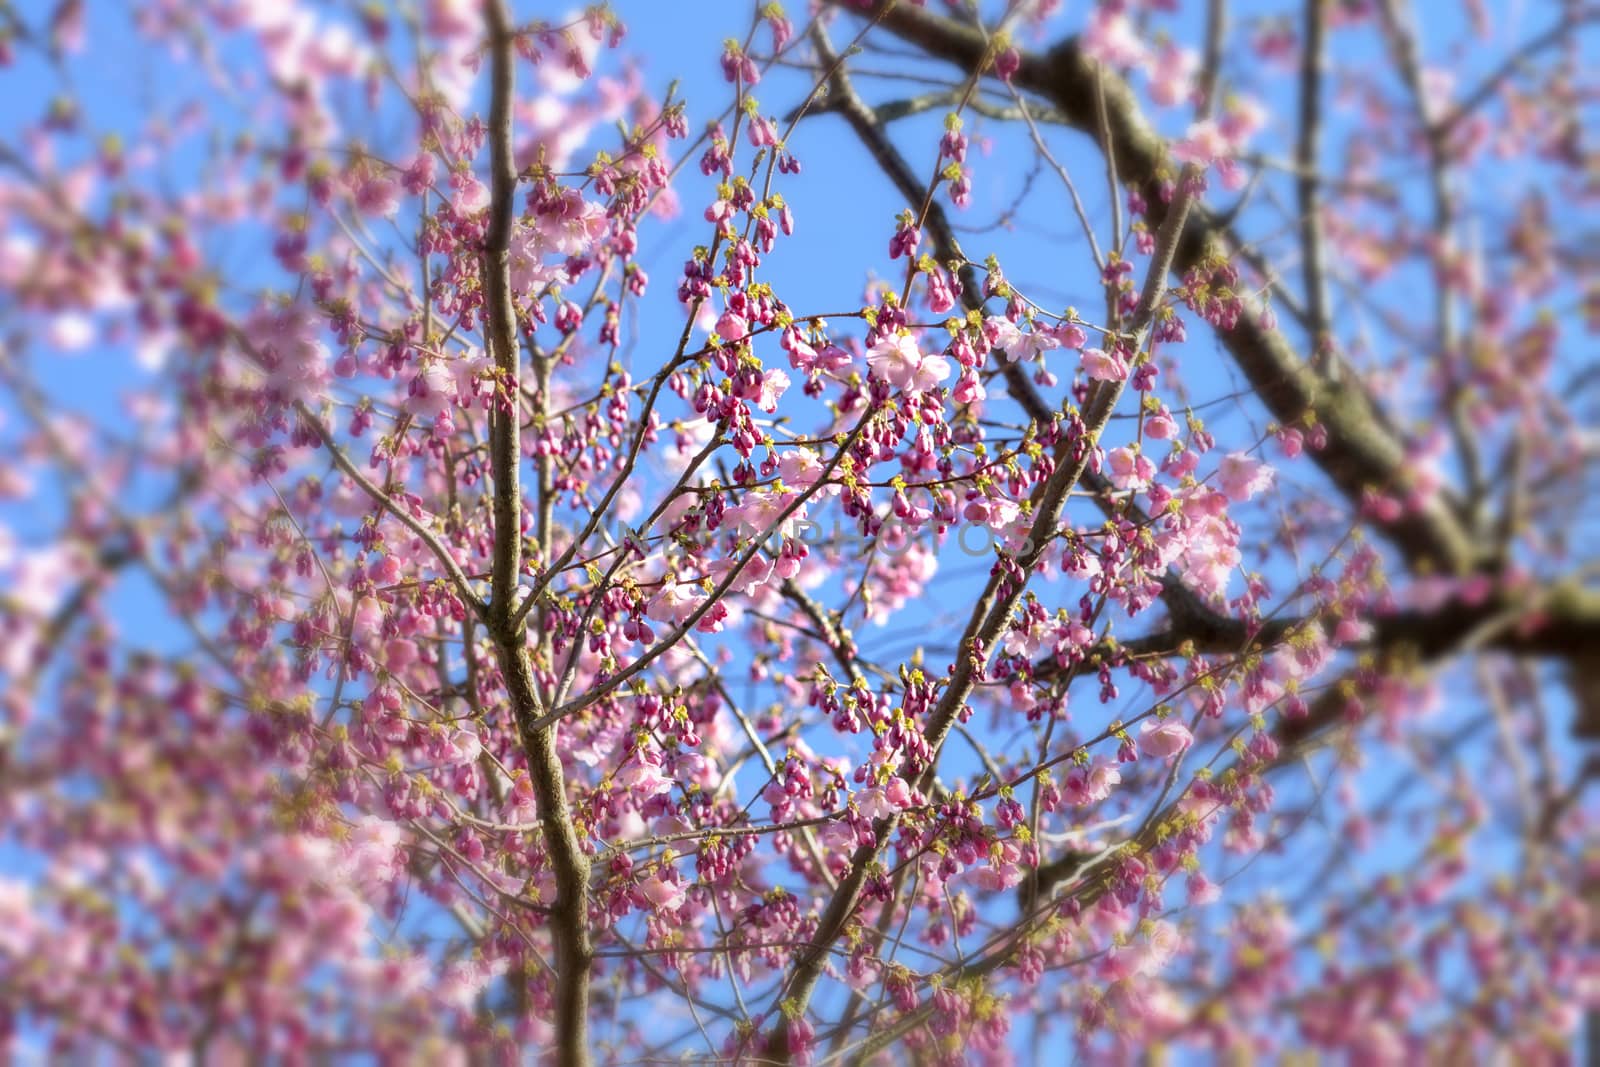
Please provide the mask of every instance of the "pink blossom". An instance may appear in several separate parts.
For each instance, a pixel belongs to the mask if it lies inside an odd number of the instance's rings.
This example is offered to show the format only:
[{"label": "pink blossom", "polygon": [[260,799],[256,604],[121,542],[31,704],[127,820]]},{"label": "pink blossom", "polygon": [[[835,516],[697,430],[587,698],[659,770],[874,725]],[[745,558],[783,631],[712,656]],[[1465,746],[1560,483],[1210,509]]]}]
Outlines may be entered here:
[{"label": "pink blossom", "polygon": [[[855,801],[858,809],[866,818],[875,820],[887,817],[901,809],[890,798],[885,787],[874,787],[856,794]],[[893,781],[901,781],[896,777]]]},{"label": "pink blossom", "polygon": [[1141,727],[1139,738],[1139,748],[1144,753],[1157,759],[1169,759],[1181,753],[1192,744],[1193,738],[1187,727],[1175,720],[1147,719]]},{"label": "pink blossom", "polygon": [[984,330],[992,348],[1000,352],[1005,362],[1030,361],[1049,351],[1070,343],[1074,336],[1082,340],[1082,330],[1070,326],[1065,338],[1056,331],[1033,324],[1031,329],[1024,330],[1004,316],[990,316],[984,322]]},{"label": "pink blossom", "polygon": [[30,901],[31,891],[27,882],[0,875],[0,953],[14,958],[20,956],[28,949],[36,926]]},{"label": "pink blossom", "polygon": [[329,378],[329,353],[319,334],[320,324],[310,311],[300,307],[260,311],[249,320],[245,332],[268,371],[267,384],[285,399],[307,398],[316,394]]},{"label": "pink blossom", "polygon": [[1103,756],[1097,756],[1089,767],[1075,766],[1067,773],[1063,788],[1063,795],[1068,802],[1076,806],[1083,806],[1105,800],[1121,781],[1121,776],[1115,764]]},{"label": "pink blossom", "polygon": [[787,352],[791,368],[809,373],[817,362],[818,354],[816,348],[807,341],[793,326],[784,329],[780,338],[780,346]]},{"label": "pink blossom", "polygon": [[1155,474],[1155,465],[1135,446],[1123,446],[1107,454],[1107,462],[1113,484],[1120,490],[1138,490],[1148,486]]},{"label": "pink blossom", "polygon": [[470,1011],[486,986],[507,968],[503,962],[490,963],[484,960],[463,960],[449,964],[439,977],[436,994],[441,1001],[462,1012]]},{"label": "pink blossom", "polygon": [[1005,632],[1002,644],[1003,650],[1007,655],[1033,657],[1043,645],[1045,638],[1045,628],[1041,622],[1022,627],[1012,627]]},{"label": "pink blossom", "polygon": [[784,450],[779,463],[779,474],[783,481],[802,490],[808,488],[823,476],[824,466],[814,449],[802,445]]},{"label": "pink blossom", "polygon": [[1153,100],[1161,106],[1171,107],[1186,101],[1193,91],[1193,81],[1199,66],[1198,53],[1193,49],[1182,47],[1169,41],[1161,49],[1152,66],[1150,91]]},{"label": "pink blossom", "polygon": [[763,375],[758,402],[758,406],[765,412],[776,413],[779,399],[791,384],[788,374],[779,369],[767,370]]},{"label": "pink blossom", "polygon": [[537,231],[548,248],[557,253],[568,256],[586,254],[606,235],[608,228],[607,216],[602,205],[584,200],[578,192],[569,189],[565,191],[549,209],[541,211],[536,220]]},{"label": "pink blossom", "polygon": [[442,762],[455,765],[476,763],[482,750],[481,739],[474,729],[459,727],[450,731]]},{"label": "pink blossom", "polygon": [[675,783],[662,772],[659,754],[639,749],[614,775],[614,782],[619,789],[642,800],[669,792]]},{"label": "pink blossom", "polygon": [[48,331],[49,341],[54,348],[64,352],[81,350],[88,347],[94,341],[95,331],[93,320],[86,315],[74,311],[53,316]]},{"label": "pink blossom", "polygon": [[912,338],[908,334],[898,333],[880,339],[869,351],[867,357],[868,364],[874,374],[898,388],[909,388],[921,359],[921,354]]},{"label": "pink blossom", "polygon": [[1159,440],[1171,440],[1177,437],[1179,430],[1177,423],[1170,413],[1164,407],[1156,412],[1147,416],[1144,423],[1144,431],[1146,436]]},{"label": "pink blossom", "polygon": [[1181,559],[1183,576],[1192,587],[1206,595],[1219,596],[1225,593],[1230,577],[1242,561],[1235,534],[1224,520],[1216,517],[1207,517],[1193,525]]},{"label": "pink blossom", "polygon": [[1023,334],[1021,344],[1011,351],[1011,358],[1029,361],[1042,357],[1045,352],[1061,347],[1062,341],[1051,331],[1037,327]]},{"label": "pink blossom", "polygon": [[469,175],[462,179],[452,200],[452,207],[455,212],[464,217],[471,217],[486,209],[489,205],[489,192],[482,182]]},{"label": "pink blossom", "polygon": [[1055,327],[1052,332],[1061,346],[1069,348],[1080,349],[1087,343],[1087,335],[1083,328],[1075,323],[1068,322]]},{"label": "pink blossom", "polygon": [[1222,121],[1223,132],[1235,146],[1236,150],[1253,137],[1266,125],[1267,111],[1260,101],[1247,95],[1234,95],[1228,99]]},{"label": "pink blossom", "polygon": [[1448,114],[1457,80],[1456,73],[1449,69],[1433,66],[1426,66],[1421,72],[1422,106],[1431,121],[1436,121]]},{"label": "pink blossom", "polygon": [[1088,649],[1094,644],[1095,638],[1093,631],[1079,621],[1074,620],[1059,627],[1054,631],[1053,650],[1058,655],[1064,654],[1068,655]]},{"label": "pink blossom", "polygon": [[852,358],[849,352],[838,346],[830,343],[817,350],[816,368],[826,371],[837,373],[851,364]]},{"label": "pink blossom", "polygon": [[680,582],[668,577],[662,589],[652,599],[647,607],[646,616],[656,621],[683,624],[706,599],[706,595],[697,585]]},{"label": "pink blossom", "polygon": [[738,504],[726,510],[724,521],[739,534],[761,537],[776,533],[788,536],[792,533],[795,523],[805,518],[805,510],[803,506],[786,518],[782,515],[800,496],[799,492],[783,486],[771,486],[748,491]]},{"label": "pink blossom", "polygon": [[1183,938],[1174,924],[1165,920],[1156,920],[1152,925],[1146,939],[1134,949],[1135,961],[1132,968],[1133,973],[1145,976],[1153,976],[1165,970],[1183,947]]},{"label": "pink blossom", "polygon": [[387,176],[367,177],[357,184],[354,191],[356,206],[364,214],[388,218],[392,218],[398,211],[401,193],[400,183]]},{"label": "pink blossom", "polygon": [[931,390],[949,378],[952,368],[948,359],[938,354],[928,354],[923,357],[914,374],[912,384],[917,391]]},{"label": "pink blossom", "polygon": [[984,889],[994,892],[1009,890],[1019,884],[1024,876],[1024,869],[1019,861],[1021,853],[1014,841],[997,842],[991,846],[987,864],[975,871],[975,881]]},{"label": "pink blossom", "polygon": [[952,399],[958,404],[975,404],[986,398],[987,391],[978,375],[974,370],[968,369],[962,373],[952,393]]},{"label": "pink blossom", "polygon": [[386,643],[384,654],[384,665],[392,675],[402,675],[413,664],[419,660],[418,644],[407,638],[393,638]]},{"label": "pink blossom", "polygon": [[554,94],[565,95],[575,93],[590,75],[599,54],[601,40],[580,27],[562,31],[555,42],[549,59],[539,65],[537,69],[538,80],[545,89]]},{"label": "pink blossom", "polygon": [[1122,11],[1110,7],[1100,6],[1095,8],[1081,36],[1081,45],[1086,55],[1111,67],[1142,67],[1149,59],[1148,48],[1140,38],[1132,23]]},{"label": "pink blossom", "polygon": [[566,283],[566,269],[561,265],[546,261],[546,256],[553,251],[537,227],[524,225],[516,228],[510,236],[510,285],[514,294],[527,298],[551,283]]},{"label": "pink blossom", "polygon": [[1218,470],[1218,480],[1221,490],[1231,501],[1244,502],[1273,485],[1275,473],[1272,468],[1244,453],[1234,452],[1223,457]]},{"label": "pink blossom", "polygon": [[1006,362],[1015,362],[1019,356],[1015,351],[1022,343],[1022,332],[1014,322],[1003,316],[990,316],[984,320],[984,332],[992,348],[1002,353]]},{"label": "pink blossom", "polygon": [[65,543],[46,546],[18,553],[14,572],[6,582],[8,597],[14,607],[36,617],[45,617],[57,610],[69,586],[88,570],[89,562],[80,545]]},{"label": "pink blossom", "polygon": [[910,785],[905,778],[899,775],[895,775],[890,777],[883,787],[883,794],[888,803],[901,810],[911,807],[916,800]]},{"label": "pink blossom", "polygon": [[714,581],[720,585],[727,575],[737,570],[737,576],[729,586],[730,591],[743,595],[750,595],[767,583],[774,570],[773,562],[758,552],[741,566],[736,558],[719,559],[710,564],[708,569]]},{"label": "pink blossom", "polygon": [[687,893],[687,886],[676,880],[667,878],[663,875],[655,875],[641,882],[638,887],[642,896],[658,911],[676,911],[684,903]]},{"label": "pink blossom", "polygon": [[407,410],[414,415],[425,418],[436,418],[450,408],[455,399],[457,380],[450,365],[438,360],[431,360],[420,368],[413,379],[406,405]]},{"label": "pink blossom", "polygon": [[748,326],[744,317],[732,311],[726,311],[717,321],[715,329],[716,335],[726,342],[738,342],[748,335]]},{"label": "pink blossom", "polygon": [[1222,895],[1222,888],[1210,879],[1202,872],[1197,871],[1188,878],[1186,886],[1186,895],[1188,903],[1192,906],[1204,906],[1219,900]]},{"label": "pink blossom", "polygon": [[1088,377],[1094,380],[1125,381],[1128,377],[1129,369],[1126,360],[1120,353],[1106,351],[1099,348],[1088,348],[1083,350],[1083,363]]},{"label": "pink blossom", "polygon": [[1217,121],[1213,119],[1205,119],[1192,124],[1184,136],[1172,145],[1171,154],[1176,161],[1204,167],[1228,156],[1233,150],[1233,145],[1223,133]]}]

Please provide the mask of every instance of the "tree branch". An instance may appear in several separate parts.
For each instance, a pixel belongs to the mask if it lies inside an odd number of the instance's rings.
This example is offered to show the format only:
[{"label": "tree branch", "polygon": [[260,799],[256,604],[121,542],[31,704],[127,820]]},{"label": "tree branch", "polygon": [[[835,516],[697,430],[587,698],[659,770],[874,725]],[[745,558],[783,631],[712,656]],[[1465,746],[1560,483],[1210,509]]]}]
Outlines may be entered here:
[{"label": "tree branch", "polygon": [[504,0],[490,0],[485,4],[491,64],[491,93],[488,136],[491,155],[491,202],[481,273],[487,308],[486,334],[498,374],[496,408],[491,417],[491,459],[494,482],[494,548],[487,625],[496,647],[537,803],[538,814],[555,879],[556,895],[549,918],[555,949],[555,1053],[560,1064],[584,1067],[590,1062],[588,1030],[589,980],[594,955],[588,927],[589,862],[568,810],[564,774],[555,743],[555,723],[538,724],[542,704],[536,688],[527,644],[526,623],[515,615],[514,595],[521,571],[522,550],[520,470],[520,348],[511,291],[509,249],[517,181],[513,152],[511,107],[514,90],[514,38]]},{"label": "tree branch", "polygon": [[1299,131],[1295,153],[1297,202],[1299,210],[1306,308],[1313,347],[1313,363],[1325,373],[1332,374],[1338,367],[1332,356],[1333,340],[1330,330],[1325,276],[1323,231],[1320,217],[1319,176],[1320,137],[1323,107],[1322,88],[1326,62],[1325,36],[1328,0],[1305,0],[1299,100]]},{"label": "tree branch", "polygon": [[[1398,488],[1406,461],[1406,444],[1389,428],[1372,398],[1347,373],[1335,382],[1311,367],[1280,332],[1262,325],[1261,306],[1247,297],[1244,311],[1232,327],[1218,330],[1219,339],[1256,390],[1267,409],[1284,425],[1302,424],[1312,415],[1328,430],[1328,444],[1312,458],[1357,507],[1368,491]],[[1094,138],[1102,151],[1114,154],[1122,184],[1141,193],[1149,209],[1149,221],[1159,228],[1172,209],[1162,201],[1162,188],[1174,175],[1164,142],[1145,119],[1133,90],[1113,71],[1101,69],[1071,37],[1045,53],[1023,53],[1012,84],[1047,99],[1073,127]],[[1482,561],[1464,522],[1459,502],[1443,494],[1421,508],[1389,520],[1373,521],[1417,569],[1470,574]],[[933,55],[970,71],[981,69],[986,47],[983,32],[916,7],[879,1],[868,14],[881,16],[882,27]],[[1175,252],[1172,268],[1181,274],[1203,265],[1224,263],[1228,257],[1225,227],[1204,206],[1196,205]],[[1097,112],[1097,92],[1102,94],[1108,121],[1102,127]]]},{"label": "tree branch", "polygon": [[[1057,463],[1034,503],[1034,520],[1029,529],[1026,549],[1009,560],[1002,554],[972,612],[943,691],[923,731],[931,758],[914,785],[924,793],[931,787],[945,739],[980,678],[992,647],[1022,596],[1039,561],[1054,540],[1068,494],[1088,468],[1126,382],[1102,381],[1091,391],[1082,418],[1081,435],[1063,437],[1057,451]],[[899,820],[891,815],[874,825],[874,844],[856,849],[848,873],[828,902],[810,942],[799,954],[785,986],[784,1014],[804,1012],[830,952],[856,908],[867,877],[888,844]],[[1183,181],[1159,233],[1154,258],[1128,331],[1138,337],[1152,320],[1164,290],[1164,279],[1181,235],[1192,198],[1192,183]],[[834,74],[832,91],[840,94],[847,117],[858,130],[870,120],[858,99],[850,106],[853,92],[842,69]],[[903,159],[885,142],[875,151],[881,161],[903,176],[911,174]],[[788,1059],[787,1029],[780,1026],[772,1037],[781,1060]]]}]

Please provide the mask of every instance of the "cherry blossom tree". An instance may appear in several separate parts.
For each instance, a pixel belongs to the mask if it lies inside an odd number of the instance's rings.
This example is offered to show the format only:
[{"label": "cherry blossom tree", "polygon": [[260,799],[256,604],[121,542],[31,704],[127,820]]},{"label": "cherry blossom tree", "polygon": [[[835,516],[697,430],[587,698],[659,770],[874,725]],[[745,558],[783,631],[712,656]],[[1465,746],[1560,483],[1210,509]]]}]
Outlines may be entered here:
[{"label": "cherry blossom tree", "polygon": [[[1,146],[0,814],[0,1026],[15,1055],[178,1061],[703,1062],[1124,1062],[1167,1048],[1225,1059],[1311,1050],[1352,1062],[1569,1062],[1600,1014],[1594,780],[1600,773],[1597,426],[1594,85],[1600,10],[1585,0],[1516,5],[1148,0],[704,4],[673,17],[726,23],[720,61],[627,32],[640,3],[550,11],[502,0],[142,0],[121,4],[0,5],[0,57],[13,90]],[[137,66],[138,100],[95,89]]]}]

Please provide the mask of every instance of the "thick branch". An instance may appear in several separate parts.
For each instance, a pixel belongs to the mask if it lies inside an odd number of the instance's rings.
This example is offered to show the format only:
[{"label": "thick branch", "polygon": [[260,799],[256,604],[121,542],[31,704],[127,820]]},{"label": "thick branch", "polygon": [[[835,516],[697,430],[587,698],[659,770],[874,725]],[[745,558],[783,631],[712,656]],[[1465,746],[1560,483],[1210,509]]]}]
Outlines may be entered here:
[{"label": "thick branch", "polygon": [[1299,130],[1295,158],[1297,172],[1296,191],[1300,221],[1305,297],[1316,365],[1331,371],[1335,365],[1331,357],[1332,343],[1329,327],[1319,184],[1320,138],[1323,108],[1322,95],[1325,61],[1325,35],[1328,0],[1305,0],[1304,18],[1305,30],[1300,81]]},{"label": "thick branch", "polygon": [[511,292],[509,246],[514,217],[516,174],[513,152],[511,106],[514,90],[513,41],[503,0],[492,0],[486,7],[490,27],[491,95],[488,136],[491,150],[491,203],[481,267],[481,282],[486,304],[486,334],[498,376],[496,404],[491,416],[491,447],[494,484],[493,512],[495,533],[491,588],[490,617],[503,630],[512,617],[514,596],[521,567],[520,427],[518,397],[520,393],[520,349]]},{"label": "thick branch", "polygon": [[486,6],[491,64],[489,140],[491,155],[491,204],[481,271],[487,306],[486,332],[498,375],[498,401],[491,427],[491,454],[494,483],[494,548],[488,621],[528,766],[545,843],[555,877],[556,898],[549,911],[555,950],[555,1050],[559,1063],[583,1067],[590,1062],[587,1019],[593,951],[588,928],[588,881],[590,864],[568,810],[564,775],[556,745],[554,724],[538,725],[541,702],[535,686],[524,623],[515,614],[514,596],[521,570],[522,548],[520,470],[520,349],[511,290],[509,248],[517,180],[513,155],[511,106],[514,90],[514,38],[504,0],[491,0]]},{"label": "thick branch", "polygon": [[[1473,604],[1453,600],[1433,610],[1404,611],[1370,619],[1371,633],[1343,648],[1430,661],[1469,647],[1515,655],[1580,661],[1600,647],[1600,592],[1570,582],[1546,587],[1533,593],[1516,591],[1493,594]],[[1270,649],[1309,627],[1333,628],[1337,619],[1299,616],[1263,620],[1256,625],[1214,612],[1194,597],[1173,597],[1165,593],[1170,617],[1165,629],[1118,643],[1121,650],[1134,655],[1227,654],[1238,655]],[[1050,680],[1073,668],[1060,667],[1053,658],[1034,663],[1029,673],[1037,681]]]}]

